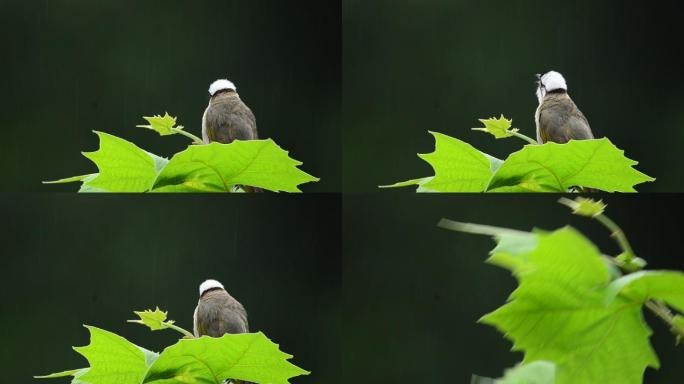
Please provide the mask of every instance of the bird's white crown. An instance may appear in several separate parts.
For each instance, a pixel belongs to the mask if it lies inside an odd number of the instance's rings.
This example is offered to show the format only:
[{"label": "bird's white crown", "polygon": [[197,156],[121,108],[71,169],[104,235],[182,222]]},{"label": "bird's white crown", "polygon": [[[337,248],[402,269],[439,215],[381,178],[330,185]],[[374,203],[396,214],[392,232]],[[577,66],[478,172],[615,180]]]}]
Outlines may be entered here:
[{"label": "bird's white crown", "polygon": [[211,84],[209,88],[209,93],[212,97],[213,96],[219,91],[224,90],[231,90],[236,91],[236,87],[234,83],[226,79],[218,79]]},{"label": "bird's white crown", "polygon": [[541,76],[540,80],[546,91],[549,92],[559,89],[567,90],[567,86],[566,81],[563,76],[559,73],[555,71],[550,71]]},{"label": "bird's white crown", "polygon": [[207,291],[211,289],[217,288],[224,289],[224,287],[221,283],[216,280],[210,279],[207,280],[200,284],[199,291],[199,295],[201,296]]}]

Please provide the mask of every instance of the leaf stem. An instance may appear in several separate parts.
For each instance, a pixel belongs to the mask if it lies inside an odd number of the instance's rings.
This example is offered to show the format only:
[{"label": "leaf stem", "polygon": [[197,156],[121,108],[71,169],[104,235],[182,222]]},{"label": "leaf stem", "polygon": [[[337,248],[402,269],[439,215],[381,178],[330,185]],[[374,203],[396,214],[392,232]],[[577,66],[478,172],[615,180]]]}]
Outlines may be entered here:
[{"label": "leaf stem", "polygon": [[186,336],[188,336],[194,338],[194,335],[188,331],[171,323],[163,322],[162,324],[166,327],[177,331]]},{"label": "leaf stem", "polygon": [[518,132],[510,132],[512,135],[525,141],[526,141],[531,144],[535,145],[539,145],[539,143],[535,140],[525,135]]},{"label": "leaf stem", "polygon": [[594,217],[598,221],[611,231],[611,235],[617,242],[623,252],[626,256],[625,262],[627,263],[631,262],[635,254],[634,253],[629,242],[626,237],[624,231],[613,221],[608,217],[602,213]]},{"label": "leaf stem", "polygon": [[204,142],[202,139],[182,129],[179,129],[175,127],[171,127],[170,130],[175,133],[180,134],[189,138],[193,140],[194,143],[199,144],[203,144]]},{"label": "leaf stem", "polygon": [[649,310],[662,320],[669,325],[672,332],[678,336],[678,338],[684,338],[684,330],[676,324],[675,325],[674,316],[668,307],[664,304],[658,301],[654,300],[649,300],[644,304]]}]

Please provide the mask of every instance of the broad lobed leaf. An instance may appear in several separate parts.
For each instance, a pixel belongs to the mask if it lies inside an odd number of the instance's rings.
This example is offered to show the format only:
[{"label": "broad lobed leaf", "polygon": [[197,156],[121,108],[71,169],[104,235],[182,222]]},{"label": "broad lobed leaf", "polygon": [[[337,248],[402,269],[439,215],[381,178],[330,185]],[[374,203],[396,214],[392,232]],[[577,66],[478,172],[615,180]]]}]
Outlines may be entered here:
[{"label": "broad lobed leaf", "polygon": [[139,347],[120,336],[93,326],[86,326],[91,336],[90,344],[84,347],[73,348],[88,360],[90,367],[86,373],[79,378],[81,381],[98,384],[140,383],[148,369],[148,365],[156,355]]},{"label": "broad lobed leaf", "polygon": [[438,192],[480,192],[485,189],[491,177],[492,169],[494,161],[467,143],[437,132],[429,132],[435,137],[435,151],[428,154],[420,154],[419,157],[429,163],[436,175],[431,179],[419,185],[428,190]]},{"label": "broad lobed leaf", "polygon": [[230,144],[213,143],[206,145],[191,146],[173,157],[161,172],[153,188],[153,192],[230,191],[234,185],[246,185],[275,191],[300,192],[298,185],[319,180],[297,168],[302,163],[289,157],[288,152],[279,147],[272,139],[267,140],[235,141]]},{"label": "broad lobed leaf", "polygon": [[487,189],[488,191],[507,190],[511,188],[563,192],[573,186],[579,186],[598,189],[608,192],[635,192],[634,185],[654,180],[654,179],[634,169],[637,162],[625,157],[624,152],[616,147],[606,138],[589,140],[572,140],[564,145],[551,142],[542,145],[526,145],[522,150],[512,153],[494,175]]},{"label": "broad lobed leaf", "polygon": [[[606,138],[589,140],[572,140],[566,144],[548,143],[541,145],[526,145],[520,150],[511,154],[503,161],[479,151],[470,145],[458,139],[440,133],[430,132],[435,138],[435,151],[429,154],[421,154],[420,157],[431,165],[435,173],[434,177],[417,179],[391,185],[386,187],[420,186],[418,192],[565,192],[573,186],[578,186],[597,189],[609,192],[635,192],[634,185],[655,180],[632,167],[638,163],[624,156],[624,151],[620,150]],[[493,130],[506,128],[503,124]]]},{"label": "broad lobed leaf", "polygon": [[513,271],[519,281],[519,286],[512,294],[507,304],[482,318],[482,322],[494,326],[514,342],[513,349],[523,351],[525,355],[524,362],[547,360],[557,364],[557,383],[641,383],[646,366],[658,367],[658,360],[648,341],[650,332],[641,315],[641,305],[619,296],[609,303],[605,302],[611,276],[596,247],[574,229],[567,227],[551,233],[536,233],[538,246],[528,252],[531,239],[520,238],[513,242],[508,239],[508,245],[501,242],[491,257],[496,258],[505,255],[505,260],[516,260],[503,265]]},{"label": "broad lobed leaf", "polygon": [[[291,378],[310,373],[287,361],[293,356],[281,351],[278,346],[262,333],[227,334],[219,338],[203,337],[196,339],[183,339],[158,354],[144,349],[113,333],[91,326],[86,326],[91,336],[90,344],[84,347],[73,348],[88,360],[90,367],[51,374],[36,378],[59,378],[73,376],[72,384],[169,383],[205,383],[222,384],[226,379],[246,380],[256,383],[287,384]],[[146,311],[141,313],[146,323],[152,317],[155,323],[161,319],[160,311]]]},{"label": "broad lobed leaf", "polygon": [[208,145],[194,145],[177,154],[170,160],[158,156],[142,149],[128,141],[106,133],[96,132],[100,139],[100,147],[97,151],[83,154],[94,162],[99,169],[98,173],[67,178],[47,183],[83,182],[79,192],[230,192],[240,189],[236,185],[251,186],[273,191],[300,192],[299,185],[320,180],[297,168],[302,163],[289,157],[288,152],[279,147],[273,140],[236,141],[230,144],[212,143]]},{"label": "broad lobed leaf", "polygon": [[263,333],[227,334],[219,338],[213,338],[205,336],[198,339],[189,339],[181,340],[176,344],[165,349],[151,367],[143,382],[148,383],[190,382],[219,384],[228,379],[245,380],[257,383],[288,384],[290,378],[310,373],[286,361],[293,356],[279,350],[278,345],[269,340]]},{"label": "broad lobed leaf", "polygon": [[129,141],[120,138],[103,132],[95,132],[100,138],[100,148],[94,152],[84,153],[84,156],[94,162],[100,171],[93,179],[86,182],[89,187],[112,192],[145,192],[151,188],[157,176],[155,159],[148,153]]}]

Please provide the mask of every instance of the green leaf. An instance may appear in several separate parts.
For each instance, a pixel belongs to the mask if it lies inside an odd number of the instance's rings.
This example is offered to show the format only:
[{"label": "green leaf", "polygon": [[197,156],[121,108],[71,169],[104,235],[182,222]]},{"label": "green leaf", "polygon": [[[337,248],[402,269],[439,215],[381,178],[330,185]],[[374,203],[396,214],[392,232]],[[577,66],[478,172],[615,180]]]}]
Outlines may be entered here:
[{"label": "green leaf", "polygon": [[144,377],[150,363],[154,360],[155,354],[133,344],[124,338],[113,333],[91,326],[85,326],[90,332],[91,338],[89,346],[73,348],[88,360],[90,368],[80,379],[85,382],[99,384],[140,383]]},{"label": "green leaf", "polygon": [[563,197],[559,199],[560,203],[567,206],[573,210],[573,214],[592,218],[603,214],[607,205],[600,200],[596,201],[590,198],[578,197],[573,200]]},{"label": "green leaf", "polygon": [[[566,192],[570,188],[575,186],[598,189],[610,192],[636,192],[634,186],[641,183],[656,180],[632,168],[637,162],[625,157],[624,152],[613,145],[607,138],[588,140],[572,140],[566,144],[548,143],[541,145],[527,145],[503,161],[479,151],[467,143],[440,133],[430,132],[435,138],[435,152],[418,155],[432,166],[436,176],[406,181],[383,187],[402,187],[418,185],[418,192]],[[497,119],[488,119],[482,120],[486,127],[482,129],[499,136],[516,133],[510,129],[510,121],[503,118]]]},{"label": "green leaf", "polygon": [[573,186],[579,186],[598,189],[609,192],[636,192],[633,185],[654,180],[654,179],[634,169],[637,162],[626,158],[623,151],[614,146],[607,138],[588,140],[572,140],[564,145],[550,142],[543,145],[526,145],[522,150],[512,153],[493,176],[487,190],[495,192],[500,191],[548,191],[563,192]]},{"label": "green leaf", "polygon": [[517,263],[508,266],[519,280],[519,286],[512,294],[507,304],[482,318],[482,322],[494,326],[513,341],[513,350],[525,352],[524,363],[540,360],[552,361],[557,365],[557,383],[641,383],[646,366],[659,367],[658,360],[648,341],[650,331],[641,315],[641,305],[631,302],[619,297],[607,304],[605,299],[610,278],[609,271],[596,247],[572,228],[567,227],[551,233],[538,233],[538,246],[531,252],[520,255]]},{"label": "green leaf", "polygon": [[263,333],[227,334],[219,338],[213,338],[205,336],[198,339],[185,339],[165,349],[151,367],[144,379],[143,383],[214,383],[219,384],[228,379],[244,380],[259,383],[286,384],[290,378],[310,373],[286,361],[293,356],[279,350],[278,345],[269,340]]},{"label": "green leaf", "polygon": [[150,124],[146,125],[137,125],[137,127],[149,129],[154,130],[162,136],[177,134],[171,128],[183,129],[183,126],[175,127],[177,119],[176,117],[172,117],[166,112],[164,116],[157,115],[150,117],[142,117]]},{"label": "green leaf", "polygon": [[428,154],[419,154],[420,157],[431,165],[435,173],[434,178],[423,184],[423,187],[436,192],[481,192],[485,190],[491,177],[493,163],[487,156],[468,144],[462,141],[437,132],[429,132],[435,137],[435,151]]},{"label": "green leaf", "polygon": [[86,174],[88,175],[83,175],[70,177],[52,181],[43,181],[43,184],[58,184],[76,182],[82,182],[87,179],[95,175],[93,174]]},{"label": "green leaf", "polygon": [[154,156],[138,147],[134,144],[118,137],[102,132],[94,132],[100,137],[100,147],[97,151],[83,154],[89,159],[95,163],[100,171],[95,178],[85,183],[90,187],[109,192],[145,192],[151,188],[156,178],[161,157]]},{"label": "green leaf", "polygon": [[619,296],[629,302],[640,305],[651,299],[661,300],[679,311],[684,313],[684,273],[676,271],[641,271],[626,275],[612,282],[608,288],[606,297],[608,302],[613,302]]},{"label": "green leaf", "polygon": [[169,312],[161,311],[158,307],[153,311],[149,310],[141,311],[133,311],[141,319],[137,320],[128,320],[128,322],[141,324],[149,327],[152,331],[159,330],[163,330],[168,328],[167,324],[172,324],[175,322],[171,320],[167,320],[167,313]]},{"label": "green leaf", "polygon": [[536,361],[525,364],[522,364],[505,372],[505,376],[497,383],[501,384],[554,384],[556,367],[552,362],[546,361]]},{"label": "green leaf", "polygon": [[502,114],[500,118],[480,119],[478,120],[484,124],[485,128],[472,128],[472,130],[481,131],[489,133],[493,135],[497,139],[511,137],[515,133],[520,130],[516,128],[511,128],[512,124],[512,120],[506,119]]},{"label": "green leaf", "polygon": [[416,185],[417,187],[417,192],[422,192],[426,193],[435,192],[435,191],[425,188],[424,185],[429,182],[434,178],[432,177],[427,177],[425,178],[415,179],[388,185],[379,186],[379,188],[395,188],[411,186]]},{"label": "green leaf", "polygon": [[84,369],[73,369],[75,370],[61,371],[63,372],[54,373],[46,375],[38,376],[34,376],[34,378],[58,378],[62,377],[73,376],[79,372],[83,370]]},{"label": "green leaf", "polygon": [[81,193],[104,193],[109,192],[102,189],[93,187],[88,183],[98,176],[97,172],[84,179],[78,192]]},{"label": "green leaf", "polygon": [[90,368],[81,368],[83,369],[78,369],[60,372],[42,376],[34,376],[34,378],[41,379],[61,378],[63,377],[74,376],[70,384],[91,384],[81,380],[80,378],[88,372]]},{"label": "green leaf", "polygon": [[206,145],[191,146],[173,157],[159,175],[153,189],[154,192],[228,192],[237,184],[267,189],[272,191],[301,192],[298,187],[301,184],[320,180],[296,168],[302,163],[289,157],[288,152],[279,147],[272,139],[267,140],[235,141],[230,144],[213,143]]},{"label": "green leaf", "polygon": [[506,370],[504,377],[500,379],[496,380],[490,378],[480,377],[474,375],[471,380],[471,384],[555,384],[555,373],[556,367],[552,362],[546,361],[535,361],[525,364],[520,364],[513,368]]},{"label": "green leaf", "polygon": [[523,268],[526,262],[525,255],[534,250],[538,244],[538,237],[535,233],[516,230],[505,228],[486,225],[459,222],[446,219],[441,219],[437,226],[450,230],[467,233],[491,236],[497,241],[497,246],[490,252],[490,256],[487,260],[488,263],[515,271],[519,268]]}]

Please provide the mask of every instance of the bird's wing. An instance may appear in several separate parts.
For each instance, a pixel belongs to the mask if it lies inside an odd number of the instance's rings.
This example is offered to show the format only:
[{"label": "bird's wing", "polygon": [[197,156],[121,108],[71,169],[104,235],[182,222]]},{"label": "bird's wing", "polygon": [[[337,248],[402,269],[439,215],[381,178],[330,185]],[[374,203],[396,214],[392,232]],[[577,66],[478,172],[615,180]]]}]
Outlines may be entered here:
[{"label": "bird's wing", "polygon": [[539,135],[543,142],[551,141],[558,143],[567,143],[570,139],[580,140],[593,138],[593,134],[585,117],[573,102],[569,99],[561,102],[551,102],[541,108],[539,115]]},{"label": "bird's wing", "polygon": [[248,140],[254,140],[258,139],[258,134],[257,130],[256,119],[252,111],[248,106],[241,102],[243,108],[236,112],[236,114],[239,118],[240,124],[242,124],[244,128],[249,137]]},{"label": "bird's wing", "polygon": [[570,138],[576,140],[593,139],[594,137],[588,122],[586,118],[580,110],[575,106],[576,113],[573,116],[568,122],[569,129],[571,133]]},{"label": "bird's wing", "polygon": [[254,140],[258,138],[256,124],[256,120],[251,110],[239,99],[235,99],[229,101],[223,102],[221,106],[218,105],[208,110],[206,116],[207,135],[210,141],[214,141],[222,143],[230,143],[235,140]]},{"label": "bird's wing", "polygon": [[236,334],[245,333],[249,332],[248,325],[247,326],[246,316],[244,312],[241,313],[232,308],[225,308],[221,311],[219,324],[216,324],[216,330],[221,334],[225,333]]}]

